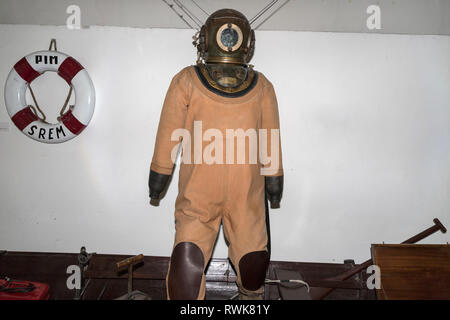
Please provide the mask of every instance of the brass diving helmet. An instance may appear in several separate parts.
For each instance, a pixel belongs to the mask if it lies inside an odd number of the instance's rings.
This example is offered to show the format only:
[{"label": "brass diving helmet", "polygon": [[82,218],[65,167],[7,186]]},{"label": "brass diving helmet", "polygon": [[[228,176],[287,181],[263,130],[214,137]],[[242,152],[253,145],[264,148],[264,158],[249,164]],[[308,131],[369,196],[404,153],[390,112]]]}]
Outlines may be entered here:
[{"label": "brass diving helmet", "polygon": [[211,14],[201,28],[197,39],[194,43],[197,48],[198,54],[197,67],[209,85],[221,91],[230,93],[239,92],[248,88],[255,79],[255,73],[252,68],[248,64],[253,56],[255,45],[255,34],[251,27],[249,22],[243,14],[233,9],[221,9]]}]

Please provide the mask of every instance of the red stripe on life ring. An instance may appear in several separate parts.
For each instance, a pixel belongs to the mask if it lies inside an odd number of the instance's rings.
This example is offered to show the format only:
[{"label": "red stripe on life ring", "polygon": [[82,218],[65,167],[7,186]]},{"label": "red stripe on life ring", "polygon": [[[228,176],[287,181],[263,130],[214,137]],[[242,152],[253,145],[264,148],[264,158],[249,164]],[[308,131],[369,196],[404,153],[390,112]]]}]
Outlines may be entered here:
[{"label": "red stripe on life ring", "polygon": [[71,110],[68,111],[68,112],[61,117],[61,120],[66,127],[74,134],[77,135],[82,131],[83,131],[86,126],[83,124],[73,115]]},{"label": "red stripe on life ring", "polygon": [[58,69],[58,75],[59,75],[70,85],[73,78],[80,70],[84,69],[83,66],[74,59],[71,57],[67,57],[63,62]]},{"label": "red stripe on life ring", "polygon": [[27,107],[17,112],[12,118],[12,120],[17,127],[18,127],[20,131],[22,131],[31,123],[37,120],[38,120],[38,118],[32,111],[30,107]]},{"label": "red stripe on life ring", "polygon": [[23,79],[27,82],[30,83],[36,78],[40,75],[40,73],[33,69],[31,65],[28,62],[25,57],[20,60],[14,65],[14,68],[19,75]]}]

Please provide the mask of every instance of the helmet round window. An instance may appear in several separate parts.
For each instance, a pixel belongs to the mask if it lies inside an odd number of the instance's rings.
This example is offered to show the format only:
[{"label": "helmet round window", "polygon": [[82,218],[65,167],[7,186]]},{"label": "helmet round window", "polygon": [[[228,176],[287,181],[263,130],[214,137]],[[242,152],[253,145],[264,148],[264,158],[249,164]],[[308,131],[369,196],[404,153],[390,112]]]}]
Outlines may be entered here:
[{"label": "helmet round window", "polygon": [[239,36],[236,30],[232,28],[225,28],[221,33],[220,37],[222,44],[226,47],[231,48],[235,46],[239,39]]},{"label": "helmet round window", "polygon": [[232,52],[238,50],[242,44],[243,40],[243,35],[241,29],[236,25],[231,23],[227,23],[222,25],[219,29],[216,34],[216,42],[220,49],[226,52]]}]

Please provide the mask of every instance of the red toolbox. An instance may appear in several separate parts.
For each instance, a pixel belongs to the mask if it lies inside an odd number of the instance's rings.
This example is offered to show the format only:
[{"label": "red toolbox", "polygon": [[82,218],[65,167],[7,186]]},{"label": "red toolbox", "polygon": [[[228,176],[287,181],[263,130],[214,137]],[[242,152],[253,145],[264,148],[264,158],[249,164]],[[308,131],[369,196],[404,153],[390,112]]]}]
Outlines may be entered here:
[{"label": "red toolbox", "polygon": [[0,300],[49,300],[49,288],[48,284],[35,282],[14,280],[6,279],[0,279]]}]

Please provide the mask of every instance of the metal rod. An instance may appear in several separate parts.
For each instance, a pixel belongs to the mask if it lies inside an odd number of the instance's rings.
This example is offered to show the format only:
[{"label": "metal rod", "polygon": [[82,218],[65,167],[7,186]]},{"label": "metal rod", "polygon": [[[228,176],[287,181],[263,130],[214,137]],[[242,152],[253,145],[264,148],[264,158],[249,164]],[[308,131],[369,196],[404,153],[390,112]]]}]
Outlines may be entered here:
[{"label": "metal rod", "polygon": [[128,267],[128,299],[130,299],[132,290],[133,271],[133,264],[130,264]]},{"label": "metal rod", "polygon": [[88,279],[83,289],[80,294],[79,299],[81,300],[83,298],[84,294],[86,291],[86,290],[90,283],[91,279]]},{"label": "metal rod", "polygon": [[108,281],[107,280],[101,291],[98,297],[97,296],[97,300],[101,300],[103,296],[105,291],[106,291],[108,285]]}]

